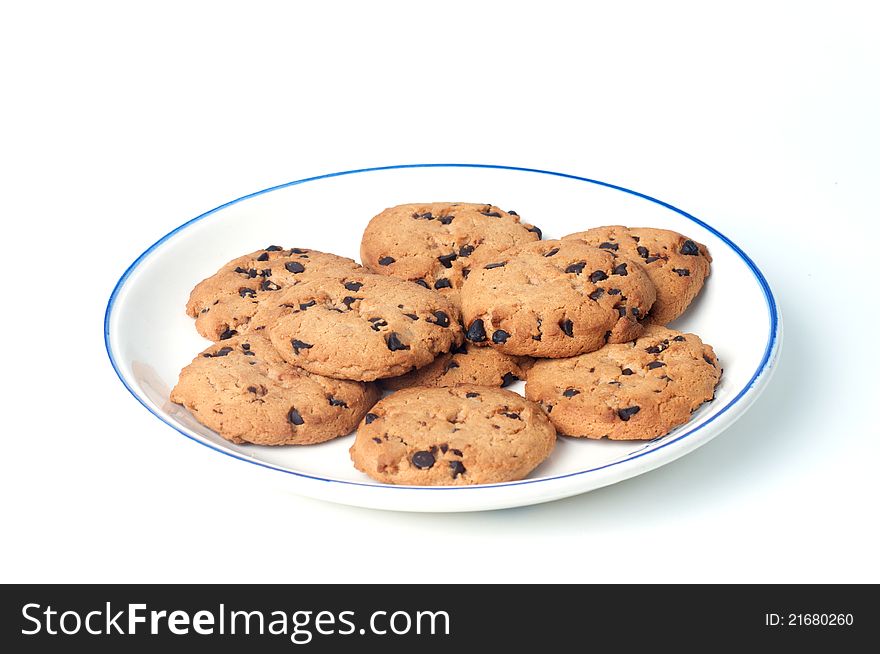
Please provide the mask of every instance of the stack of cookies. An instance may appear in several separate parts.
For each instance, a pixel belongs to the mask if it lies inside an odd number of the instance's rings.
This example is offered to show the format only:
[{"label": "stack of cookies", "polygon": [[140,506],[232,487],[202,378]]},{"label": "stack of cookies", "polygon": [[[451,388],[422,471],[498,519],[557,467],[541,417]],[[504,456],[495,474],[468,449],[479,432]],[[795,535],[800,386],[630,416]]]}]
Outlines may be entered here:
[{"label": "stack of cookies", "polygon": [[[200,334],[215,342],[182,371],[170,399],[188,408],[198,420],[235,444],[300,445],[320,443],[358,430],[350,452],[354,466],[376,480],[393,484],[454,485],[493,483],[523,478],[552,453],[557,436],[620,439],[653,439],[688,421],[693,410],[712,398],[722,371],[713,351],[697,337],[664,327],[689,307],[709,273],[711,258],[705,246],[674,232],[652,228],[599,227],[554,240],[541,240],[541,231],[512,212],[482,203],[404,204],[381,212],[366,226],[361,245],[361,266],[351,259],[307,249],[273,246],[235,259],[195,287],[186,308]],[[525,398],[501,387],[525,378]]]}]

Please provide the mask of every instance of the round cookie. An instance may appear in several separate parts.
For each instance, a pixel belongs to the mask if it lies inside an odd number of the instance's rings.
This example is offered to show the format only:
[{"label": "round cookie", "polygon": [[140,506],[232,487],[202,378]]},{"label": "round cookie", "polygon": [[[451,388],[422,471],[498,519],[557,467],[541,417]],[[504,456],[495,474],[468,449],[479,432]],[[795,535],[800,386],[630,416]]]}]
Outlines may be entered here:
[{"label": "round cookie", "polygon": [[462,311],[469,341],[480,344],[490,344],[506,354],[556,358],[565,357],[595,350],[607,343],[625,342],[636,338],[644,328],[641,322],[655,300],[654,287],[638,264],[614,252],[596,248],[574,239],[563,241],[541,241],[513,248],[488,259],[480,257],[474,264],[461,292]]},{"label": "round cookie", "polygon": [[364,266],[375,273],[394,276],[415,282],[456,298],[464,278],[469,273],[470,263],[475,254],[484,253],[491,255],[519,244],[539,240],[542,234],[538,228],[522,223],[516,212],[506,212],[491,204],[445,203],[406,204],[386,209],[371,220],[364,232],[361,245],[361,260]]},{"label": "round cookie", "polygon": [[607,345],[598,351],[566,359],[539,361],[530,369],[526,385],[526,397],[541,404],[560,433],[571,436],[620,440],[653,439],[688,421],[692,412],[705,402],[712,400],[722,372],[712,348],[692,334],[685,334],[657,325],[649,325],[642,336],[633,343]]},{"label": "round cookie", "polygon": [[380,396],[377,385],[328,378],[308,373],[286,363],[267,339],[259,333],[235,336],[210,346],[181,371],[178,382],[171,393],[171,401],[187,407],[198,421],[234,443],[251,443],[263,445],[283,445],[319,443],[351,432]]},{"label": "round cookie", "polygon": [[186,308],[187,314],[196,319],[196,329],[203,336],[213,341],[223,340],[246,330],[250,319],[256,311],[260,301],[283,289],[326,272],[357,270],[361,267],[353,260],[335,255],[301,248],[285,249],[274,245],[265,249],[235,259],[224,265],[218,272],[199,283],[191,292]]},{"label": "round cookie", "polygon": [[638,262],[656,287],[657,298],[648,316],[650,322],[665,325],[681,315],[700,291],[709,272],[712,259],[705,246],[673,231],[653,228],[630,228],[618,225],[598,227],[566,236],[562,239],[577,239],[598,247],[620,253]]},{"label": "round cookie", "polygon": [[443,295],[407,281],[363,272],[353,272],[346,275],[327,276],[291,287],[263,305],[253,320],[255,330],[264,331],[286,361],[315,373],[337,378],[367,381],[404,374],[432,362],[439,353],[447,352],[463,340],[459,311]]},{"label": "round cookie", "polygon": [[440,355],[429,364],[405,375],[382,380],[382,389],[393,390],[419,386],[428,387],[445,387],[466,384],[501,387],[526,377],[526,372],[533,360],[527,357],[517,357],[505,354],[492,348],[476,347],[463,342],[451,351]]},{"label": "round cookie", "polygon": [[380,482],[411,485],[444,486],[496,483],[521,479],[549,456],[555,445],[556,433],[546,415],[537,405],[510,391],[479,386],[464,385],[444,388],[410,388],[395,393],[378,402],[360,424],[350,454],[356,468]]}]

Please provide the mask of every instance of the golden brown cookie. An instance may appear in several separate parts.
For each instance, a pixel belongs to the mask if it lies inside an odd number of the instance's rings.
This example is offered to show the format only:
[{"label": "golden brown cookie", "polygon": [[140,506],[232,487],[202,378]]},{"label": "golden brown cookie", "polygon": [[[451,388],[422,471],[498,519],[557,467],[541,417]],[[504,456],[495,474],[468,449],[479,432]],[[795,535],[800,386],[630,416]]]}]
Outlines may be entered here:
[{"label": "golden brown cookie", "polygon": [[259,303],[286,288],[324,273],[356,270],[361,267],[353,260],[335,255],[301,248],[286,249],[273,245],[265,249],[232,260],[213,275],[200,282],[192,291],[186,307],[187,314],[196,319],[196,329],[203,336],[213,341],[223,340],[247,329],[249,320],[257,310]]},{"label": "golden brown cookie", "polygon": [[171,394],[171,400],[188,408],[198,421],[234,443],[251,443],[264,445],[314,444],[350,433],[379,397],[377,385],[328,378],[306,372],[286,363],[267,339],[258,333],[235,336],[210,346],[181,371],[179,379]]},{"label": "golden brown cookie", "polygon": [[430,364],[402,376],[382,379],[382,388],[389,390],[398,390],[415,386],[432,387],[444,387],[468,384],[497,387],[502,387],[521,379],[525,379],[527,370],[533,362],[532,358],[508,355],[492,348],[479,347],[463,343],[450,352],[440,355]]},{"label": "golden brown cookie", "polygon": [[566,236],[562,239],[576,239],[598,247],[624,255],[639,263],[656,287],[657,298],[648,316],[649,321],[665,325],[681,315],[700,291],[710,271],[711,257],[705,246],[673,231],[653,228],[630,228],[618,225],[598,227]]},{"label": "golden brown cookie", "polygon": [[688,421],[692,412],[705,402],[712,400],[722,371],[712,348],[692,334],[685,334],[657,325],[649,325],[642,336],[633,343],[607,345],[597,351],[570,358],[538,361],[529,371],[525,396],[543,406],[559,433],[572,436],[626,440],[655,438]]},{"label": "golden brown cookie", "polygon": [[439,291],[457,301],[458,290],[469,271],[470,261],[475,254],[484,253],[490,255],[516,245],[541,239],[541,231],[537,228],[521,222],[516,212],[502,210],[492,205],[467,203],[438,202],[399,205],[383,211],[371,220],[364,232],[361,247],[361,259],[365,267],[376,273],[399,277]]},{"label": "golden brown cookie", "polygon": [[559,358],[595,350],[607,343],[625,342],[636,338],[643,329],[641,322],[655,300],[654,286],[637,263],[612,251],[596,248],[574,239],[562,241],[541,241],[509,249],[488,259],[481,257],[474,262],[461,290],[461,305],[469,342],[489,344],[503,352],[514,355]]},{"label": "golden brown cookie", "polygon": [[360,424],[355,442],[350,451],[355,467],[378,481],[395,484],[438,486],[498,483],[523,478],[551,454],[557,436],[546,415],[538,406],[515,393],[501,389],[465,385],[445,388],[411,388],[394,393],[377,403]]},{"label": "golden brown cookie", "polygon": [[326,276],[288,288],[263,304],[252,320],[252,330],[266,333],[283,358],[292,364],[315,373],[337,378],[367,381],[404,374],[432,362],[437,355],[449,351],[463,339],[459,311],[439,293],[400,279],[356,271],[344,275]]}]

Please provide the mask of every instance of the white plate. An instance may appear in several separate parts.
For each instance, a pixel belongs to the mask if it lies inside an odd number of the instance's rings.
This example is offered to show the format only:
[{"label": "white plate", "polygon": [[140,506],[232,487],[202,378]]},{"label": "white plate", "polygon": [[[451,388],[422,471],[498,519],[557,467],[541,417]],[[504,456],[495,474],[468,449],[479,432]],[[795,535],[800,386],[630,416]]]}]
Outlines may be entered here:
[{"label": "white plate", "polygon": [[[157,418],[186,436],[214,450],[275,471],[298,493],[331,501],[373,508],[416,511],[468,511],[522,506],[575,495],[638,475],[682,456],[715,437],[741,416],[768,383],[780,349],[782,328],[775,300],[763,275],[744,252],[716,229],[671,205],[639,193],[599,181],[533,169],[467,164],[429,164],[384,167],[342,172],[300,180],[242,197],[194,218],[157,241],[126,270],[110,296],[105,318],[105,343],[113,366],[126,388]],[[674,327],[697,334],[714,348],[725,370],[714,401],[701,407],[690,422],[662,438],[647,442],[616,442],[562,438],[552,456],[523,481],[470,487],[407,487],[377,484],[353,468],[348,453],[353,435],[315,446],[277,448],[233,445],[196,422],[186,410],[168,401],[179,370],[207,345],[183,310],[191,287],[235,256],[274,244],[312,248],[358,258],[360,236],[368,220],[386,206],[419,201],[486,202],[517,211],[527,221],[540,226],[546,239],[608,223],[671,228],[706,244],[713,255],[713,271],[702,294]],[[522,392],[522,382],[510,387]]]}]

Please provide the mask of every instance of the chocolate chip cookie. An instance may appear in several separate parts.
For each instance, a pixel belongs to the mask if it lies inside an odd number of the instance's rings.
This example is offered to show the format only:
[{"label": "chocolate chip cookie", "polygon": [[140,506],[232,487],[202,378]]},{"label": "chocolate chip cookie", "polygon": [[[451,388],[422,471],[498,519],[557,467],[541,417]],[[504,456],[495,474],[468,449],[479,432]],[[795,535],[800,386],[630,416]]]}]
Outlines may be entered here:
[{"label": "chocolate chip cookie", "polygon": [[537,227],[521,222],[517,212],[500,210],[497,206],[483,204],[442,202],[436,203],[399,205],[385,210],[372,219],[364,232],[361,245],[361,258],[363,265],[375,273],[394,276],[411,281],[451,296],[455,300],[463,280],[470,272],[470,262],[475,254],[485,253],[490,255],[516,245],[541,239],[541,232]]},{"label": "chocolate chip cookie", "polygon": [[655,299],[655,288],[638,264],[614,251],[593,247],[581,241],[571,239],[563,241],[540,241],[512,248],[492,257],[479,257],[471,266],[471,271],[461,289],[461,305],[469,342],[480,344],[489,344],[507,354],[554,358],[565,357],[595,350],[607,343],[625,342],[636,338],[643,329],[642,323]]},{"label": "chocolate chip cookie", "polygon": [[341,275],[328,275],[291,287],[264,304],[252,320],[253,330],[266,333],[283,358],[292,364],[315,373],[337,378],[367,381],[404,374],[431,363],[438,354],[449,351],[463,340],[459,310],[440,294],[408,281],[364,272]]},{"label": "chocolate chip cookie", "polygon": [[705,246],[673,231],[653,228],[630,228],[618,225],[599,227],[568,235],[562,239],[577,239],[597,247],[622,254],[638,262],[656,287],[657,298],[648,316],[649,321],[664,325],[681,315],[700,291],[710,271],[711,256]]},{"label": "chocolate chip cookie", "polygon": [[250,443],[264,445],[314,444],[350,433],[380,396],[377,385],[328,378],[306,372],[285,362],[265,336],[258,334],[236,335],[210,346],[181,371],[178,382],[171,394],[171,400],[188,408],[198,421],[235,444]]},{"label": "chocolate chip cookie", "polygon": [[517,394],[501,389],[465,385],[445,388],[411,388],[394,393],[376,404],[359,425],[355,442],[350,451],[355,467],[380,482],[412,485],[443,486],[496,483],[523,478],[550,455],[555,445],[555,430],[541,408]]},{"label": "chocolate chip cookie", "polygon": [[223,340],[246,330],[250,319],[256,311],[261,300],[268,298],[286,288],[326,272],[356,270],[361,267],[351,259],[308,249],[298,248],[286,249],[273,245],[265,249],[237,258],[221,267],[218,272],[199,283],[192,291],[186,307],[187,314],[196,319],[196,329],[203,336],[213,341]]},{"label": "chocolate chip cookie", "polygon": [[466,343],[462,343],[450,352],[440,355],[427,365],[405,375],[382,380],[382,388],[390,390],[398,390],[415,386],[432,387],[445,387],[466,384],[501,387],[521,379],[525,379],[526,371],[533,361],[531,358],[510,356],[492,348],[470,346]]},{"label": "chocolate chip cookie", "polygon": [[692,413],[702,404],[713,399],[722,371],[713,349],[693,334],[685,334],[659,325],[649,325],[642,336],[633,343],[608,345],[595,352],[565,359],[539,361],[530,369],[526,386],[526,397],[541,404],[560,433],[571,436],[620,440],[653,439],[688,421]]}]

